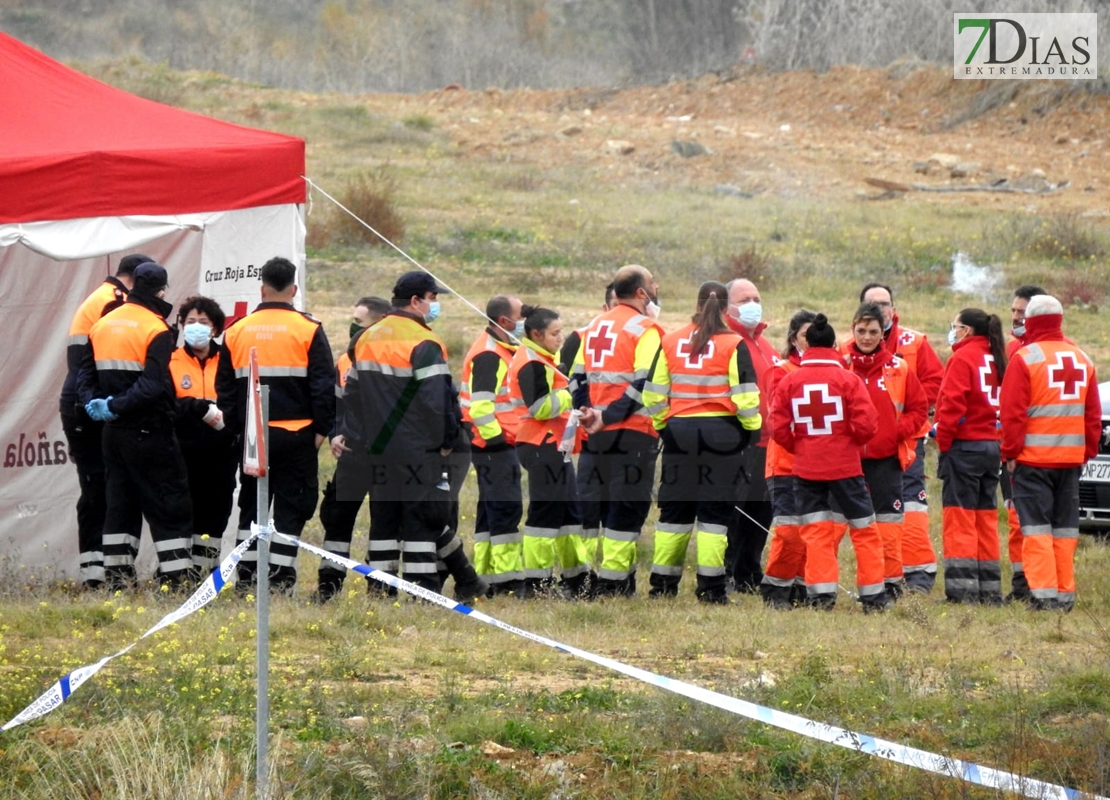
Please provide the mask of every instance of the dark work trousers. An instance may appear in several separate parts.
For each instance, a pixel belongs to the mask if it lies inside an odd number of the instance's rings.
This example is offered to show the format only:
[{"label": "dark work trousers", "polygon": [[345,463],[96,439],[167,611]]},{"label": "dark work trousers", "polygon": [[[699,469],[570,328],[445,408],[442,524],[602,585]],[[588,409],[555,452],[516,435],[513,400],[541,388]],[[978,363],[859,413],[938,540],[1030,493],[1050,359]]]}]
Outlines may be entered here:
[{"label": "dark work trousers", "polygon": [[[370,491],[371,471],[369,458],[363,446],[354,446],[338,458],[332,479],[326,484],[322,497],[319,514],[324,533],[323,549],[345,558],[350,558],[354,528],[361,508]],[[329,599],[341,590],[347,570],[322,558],[318,571],[318,592],[321,599]]]},{"label": "dark work trousers", "polygon": [[946,599],[952,602],[969,603],[1001,603],[1001,576],[997,505],[998,465],[1000,457],[1000,447],[998,441],[956,440],[946,453],[941,454],[938,464],[938,476],[942,479],[944,582]]},{"label": "dark work trousers", "polygon": [[1020,517],[1023,536],[1023,558],[1032,609],[1071,611],[1074,606],[1076,589],[1074,567],[1074,556],[1079,536],[1079,467],[1040,468],[1018,463],[1012,475],[1013,500]]},{"label": "dark work trousers", "polygon": [[605,513],[601,520],[601,560],[598,572],[598,594],[635,594],[636,545],[651,506],[659,439],[653,435],[627,429],[601,431],[590,435],[584,444],[584,451],[593,455],[589,471],[584,472],[580,466],[577,478],[580,497],[584,494],[595,497],[605,504]]},{"label": "dark work trousers", "polygon": [[[83,411],[73,415],[61,414],[63,431],[67,440],[70,460],[76,465],[78,475],[80,494],[76,507],[77,514],[80,573],[80,580],[90,588],[98,586],[105,580],[103,542],[105,511],[105,477],[102,438],[103,423],[93,422]],[[140,532],[136,529],[132,534],[137,538]]]},{"label": "dark work trousers", "polygon": [[573,462],[567,462],[554,441],[540,445],[521,443],[516,446],[521,466],[528,472],[529,502],[523,541],[523,563],[526,579],[545,580],[551,578],[557,561],[561,569],[562,584],[570,596],[577,596],[586,588],[593,554],[588,553],[580,534],[582,517],[577,495],[577,486]]},{"label": "dark work trousers", "polygon": [[[314,433],[310,425],[295,432],[269,426],[269,493],[273,508],[273,521],[277,532],[298,538],[315,511],[318,494],[318,464]],[[271,590],[291,595],[297,579],[296,562],[299,548],[272,537],[270,543],[270,559],[269,578]],[[257,500],[257,479],[242,473],[238,503],[240,511],[238,541],[242,542],[250,538],[250,524],[256,522]],[[257,542],[244,555],[238,567],[237,589],[242,592],[250,590],[256,583],[257,561]]]},{"label": "dark work trousers", "polygon": [[191,545],[192,561],[201,577],[208,575],[218,566],[221,553],[222,541],[232,510],[238,464],[238,450],[228,442],[221,445],[192,447],[181,447],[187,471],[192,506],[193,532]]},{"label": "dark work trousers", "polygon": [[519,589],[524,577],[522,558],[523,534],[519,528],[523,513],[521,481],[521,467],[514,447],[492,450],[475,447],[470,454],[476,475],[478,492],[474,534],[474,560],[478,573],[484,576],[496,594]]},{"label": "dark work trousers", "polygon": [[744,482],[741,469],[747,435],[735,417],[673,417],[662,434],[663,444],[662,467],[658,499],[659,519],[655,535],[655,555],[650,582],[652,595],[676,595],[684,567],[687,546],[692,534],[695,538],[697,558],[697,598],[708,601],[727,602],[726,554],[728,525],[735,516],[734,500]]},{"label": "dark work trousers", "polygon": [[1007,552],[1011,567],[1011,592],[1007,599],[1026,601],[1030,598],[1028,584],[1024,573],[1023,552],[1023,537],[1019,517],[1013,499],[1013,490],[1011,477],[1003,461],[999,469],[1001,494],[1006,511],[1009,528],[1007,546]]},{"label": "dark work trousers", "polygon": [[[736,504],[744,513],[733,512],[734,516],[729,526],[728,549],[726,556],[726,570],[737,590],[746,593],[758,593],[763,576],[761,563],[763,551],[773,517],[773,510],[765,477],[766,447],[753,445],[745,449],[743,457],[743,467],[748,479],[748,483],[741,482]],[[753,431],[753,439],[759,434]]]},{"label": "dark work trousers", "polygon": [[187,470],[173,428],[145,430],[109,424],[104,427],[102,441],[106,486],[106,512],[103,533],[106,580],[113,588],[120,588],[135,580],[134,562],[138,552],[141,518],[146,517],[156,549],[162,580],[174,585],[188,582],[191,566],[190,547],[193,530]]},{"label": "dark work trousers", "polygon": [[[578,494],[582,517],[582,538],[589,552],[592,560],[596,558],[599,533],[602,522],[607,512],[607,502],[603,497],[601,482],[597,481],[587,484],[578,476]],[[583,472],[588,474],[596,472],[596,454],[590,451],[584,443],[578,456],[577,475],[581,476]]]},{"label": "dark work trousers", "polygon": [[449,524],[451,499],[449,484],[442,481],[444,466],[442,457],[437,453],[408,453],[405,460],[391,454],[370,456],[371,474],[369,548],[368,565],[394,575],[402,574],[405,579],[431,591],[439,591],[441,583],[437,568],[437,543],[441,546],[447,543],[445,531],[455,536]]},{"label": "dark work trousers", "polygon": [[902,532],[904,523],[903,504],[903,474],[898,457],[894,455],[886,458],[874,459],[866,458],[862,460],[862,467],[876,518],[876,525],[883,543],[884,563],[884,578],[887,590],[892,598],[898,598],[903,592]]}]

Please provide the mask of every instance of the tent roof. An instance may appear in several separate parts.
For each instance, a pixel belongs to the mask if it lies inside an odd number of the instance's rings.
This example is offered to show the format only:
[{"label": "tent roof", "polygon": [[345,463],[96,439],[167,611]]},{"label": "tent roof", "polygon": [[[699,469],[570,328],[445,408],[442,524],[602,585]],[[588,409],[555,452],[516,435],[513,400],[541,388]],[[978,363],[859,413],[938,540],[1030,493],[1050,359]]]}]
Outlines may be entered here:
[{"label": "tent roof", "polygon": [[304,202],[304,140],[243,127],[177,109],[132,95],[72,70],[0,32],[0,153],[0,222],[30,222],[90,217],[195,213]]}]

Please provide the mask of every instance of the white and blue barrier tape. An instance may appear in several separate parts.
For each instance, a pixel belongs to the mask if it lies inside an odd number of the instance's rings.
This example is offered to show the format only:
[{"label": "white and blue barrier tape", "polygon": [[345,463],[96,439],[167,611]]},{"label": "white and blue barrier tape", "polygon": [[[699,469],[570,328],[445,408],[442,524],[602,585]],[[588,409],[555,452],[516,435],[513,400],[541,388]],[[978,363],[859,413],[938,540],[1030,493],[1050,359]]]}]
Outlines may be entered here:
[{"label": "white and blue barrier tape", "polygon": [[[280,533],[274,533],[280,538],[326,560],[430,602],[515,635],[569,654],[650,685],[732,713],[813,739],[933,773],[962,780],[972,784],[1014,793],[1034,800],[1110,800],[1103,797],[915,748],[766,707],[643,670],[551,639],[505,623],[480,611],[404,580]],[[180,608],[165,617],[139,640],[187,616],[212,600],[223,587],[242,555],[258,535],[267,535],[252,525],[252,536],[221,562],[220,566]],[[66,676],[0,730],[7,730],[48,713],[65,701],[75,689],[91,677],[109,661],[129,651],[139,641],[93,665],[79,668]]]},{"label": "white and blue barrier tape", "polygon": [[2,727],[0,731],[5,731],[49,713],[66,701],[74,691],[98,672],[109,662],[127,653],[145,638],[192,614],[213,600],[225,586],[243,555],[259,535],[257,528],[252,526],[252,536],[246,541],[241,543],[222,560],[217,570],[207,577],[189,598],[175,610],[166,615],[134,642],[121,650],[91,665],[80,667],[65,675],[48,690]]}]

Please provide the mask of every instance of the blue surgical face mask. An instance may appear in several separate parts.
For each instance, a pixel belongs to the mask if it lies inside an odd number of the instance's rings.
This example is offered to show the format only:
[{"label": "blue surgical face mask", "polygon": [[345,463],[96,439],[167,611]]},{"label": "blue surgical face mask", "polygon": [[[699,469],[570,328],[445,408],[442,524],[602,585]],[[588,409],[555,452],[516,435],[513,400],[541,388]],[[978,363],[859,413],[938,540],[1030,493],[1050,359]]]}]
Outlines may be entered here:
[{"label": "blue surgical face mask", "polygon": [[1016,326],[1013,326],[1012,330],[1015,337],[1021,337],[1025,335],[1026,329],[1024,322],[1020,325]]},{"label": "blue surgical face mask", "polygon": [[741,304],[738,308],[737,318],[742,325],[748,328],[753,328],[759,325],[762,319],[762,307],[760,303],[755,302]]},{"label": "blue surgical face mask", "polygon": [[429,324],[436,320],[440,314],[441,306],[439,301],[435,300],[429,302],[429,311],[424,316],[425,322]]},{"label": "blue surgical face mask", "polygon": [[199,348],[207,346],[210,342],[212,335],[212,329],[206,324],[199,322],[193,322],[185,325],[183,330],[185,341],[191,348]]},{"label": "blue surgical face mask", "polygon": [[956,335],[957,333],[955,329],[949,329],[947,338],[949,346],[953,346],[957,341]]},{"label": "blue surgical face mask", "polygon": [[512,332],[515,337],[520,340],[523,340],[525,336],[525,322],[523,318],[516,321],[514,328]]}]

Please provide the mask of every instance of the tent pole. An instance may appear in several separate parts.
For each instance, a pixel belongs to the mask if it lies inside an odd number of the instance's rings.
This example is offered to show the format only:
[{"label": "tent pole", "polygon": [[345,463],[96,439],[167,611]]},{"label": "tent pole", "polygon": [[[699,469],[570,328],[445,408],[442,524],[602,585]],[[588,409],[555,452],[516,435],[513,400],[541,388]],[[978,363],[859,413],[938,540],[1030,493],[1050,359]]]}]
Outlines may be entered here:
[{"label": "tent pole", "polygon": [[[272,532],[269,519],[269,482],[268,469],[257,480],[257,522],[266,534],[258,539],[256,580],[257,600],[256,668],[257,672],[256,707],[256,794],[258,800],[269,800],[268,740],[269,716],[268,681],[269,657],[269,564],[270,536]],[[262,425],[261,429],[264,440],[264,452],[268,453],[269,387],[261,384],[260,389]]]}]

